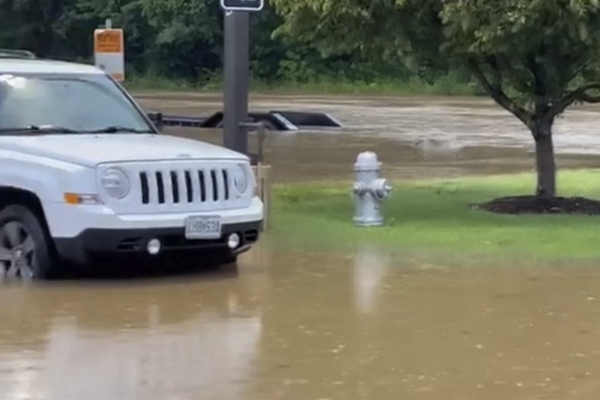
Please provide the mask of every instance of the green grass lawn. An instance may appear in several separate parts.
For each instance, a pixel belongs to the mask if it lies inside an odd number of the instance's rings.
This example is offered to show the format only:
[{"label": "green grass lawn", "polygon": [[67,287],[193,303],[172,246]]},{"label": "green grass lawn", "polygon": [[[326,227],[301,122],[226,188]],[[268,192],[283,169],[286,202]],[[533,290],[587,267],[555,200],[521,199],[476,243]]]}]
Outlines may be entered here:
[{"label": "green grass lawn", "polygon": [[[351,194],[352,182],[311,184],[274,185],[272,203],[272,235],[276,240],[302,243],[326,248],[339,249],[359,243],[369,243],[401,249],[463,255],[494,255],[537,257],[544,259],[600,259],[600,216],[534,215],[520,216],[498,215],[470,208],[470,204],[510,195],[533,193],[535,177],[531,174],[512,175],[431,181],[395,182],[392,196],[385,201],[383,210],[387,226],[379,228],[358,228],[353,225],[354,206]],[[600,199],[600,170],[562,171],[558,177],[560,196],[581,196]]]}]

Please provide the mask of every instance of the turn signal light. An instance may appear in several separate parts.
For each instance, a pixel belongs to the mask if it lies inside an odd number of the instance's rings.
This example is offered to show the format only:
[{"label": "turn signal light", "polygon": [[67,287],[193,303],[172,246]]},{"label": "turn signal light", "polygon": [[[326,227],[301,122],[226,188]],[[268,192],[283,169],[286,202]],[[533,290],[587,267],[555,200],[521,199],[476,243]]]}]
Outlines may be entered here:
[{"label": "turn signal light", "polygon": [[88,204],[86,205],[98,204],[102,204],[102,202],[98,195],[94,194],[88,194],[68,193],[64,193],[64,200],[67,204],[76,205],[81,205]]}]

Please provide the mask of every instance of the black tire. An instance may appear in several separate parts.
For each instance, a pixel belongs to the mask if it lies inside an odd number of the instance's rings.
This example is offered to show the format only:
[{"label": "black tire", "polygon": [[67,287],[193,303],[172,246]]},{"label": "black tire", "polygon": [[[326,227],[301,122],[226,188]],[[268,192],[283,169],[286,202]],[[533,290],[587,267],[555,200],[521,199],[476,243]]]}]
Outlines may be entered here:
[{"label": "black tire", "polygon": [[26,207],[21,205],[9,205],[0,211],[0,230],[5,229],[6,225],[12,222],[20,223],[30,236],[33,241],[35,255],[31,267],[33,280],[44,280],[49,278],[55,269],[54,261],[51,250],[51,240],[48,233],[36,215]]}]

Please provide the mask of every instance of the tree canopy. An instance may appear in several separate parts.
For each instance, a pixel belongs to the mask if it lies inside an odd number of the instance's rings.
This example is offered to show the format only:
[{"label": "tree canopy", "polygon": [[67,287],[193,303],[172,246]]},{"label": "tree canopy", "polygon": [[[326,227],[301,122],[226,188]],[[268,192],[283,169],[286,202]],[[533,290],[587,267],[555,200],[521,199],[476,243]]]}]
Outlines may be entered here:
[{"label": "tree canopy", "polygon": [[[93,55],[93,30],[110,17],[115,27],[125,28],[127,66],[131,72],[152,73],[169,78],[191,80],[209,80],[222,71],[223,21],[218,0],[0,0],[0,47],[25,48],[43,56],[90,61]],[[268,1],[263,12],[252,14],[252,32],[251,63],[253,76],[265,80],[313,80],[321,76],[330,77],[341,75],[349,80],[359,79],[370,80],[393,69],[390,65],[376,65],[357,52],[342,52],[330,57],[322,57],[313,44],[296,40],[292,37],[272,37],[272,33],[283,23],[283,17],[274,12]],[[411,72],[394,66],[395,71],[405,77]]]}]

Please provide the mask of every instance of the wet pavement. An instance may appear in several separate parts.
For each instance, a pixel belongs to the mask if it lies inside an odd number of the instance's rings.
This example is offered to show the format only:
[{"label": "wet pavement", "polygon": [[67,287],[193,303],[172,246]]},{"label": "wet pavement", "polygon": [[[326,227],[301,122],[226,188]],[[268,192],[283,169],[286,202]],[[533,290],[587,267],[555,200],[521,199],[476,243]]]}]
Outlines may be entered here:
[{"label": "wet pavement", "polygon": [[[29,285],[9,283],[0,286],[0,399],[331,399],[466,398],[489,399],[542,398],[587,399],[600,397],[600,271],[595,264],[549,264],[527,259],[503,265],[501,260],[436,258],[371,247],[359,248],[346,254],[295,247],[275,247],[266,235],[255,249],[241,258],[238,266],[181,275],[98,280],[84,279]],[[269,133],[266,156],[277,181],[352,178],[352,160],[360,150],[375,149],[386,166],[386,173],[398,179],[531,170],[528,137],[515,122],[483,101],[461,99],[424,101],[369,98],[360,100],[300,99],[296,102],[307,109],[322,107],[350,126],[338,132]],[[598,166],[600,161],[591,153],[600,152],[600,138],[594,134],[596,111],[584,109],[567,116],[560,125],[557,141],[561,167]],[[217,98],[175,95],[173,100],[142,98],[145,108],[190,115],[218,110]],[[219,132],[183,129],[174,133],[220,142]],[[285,108],[282,99],[265,97],[255,102],[258,109]],[[365,116],[365,107],[390,121]]]}]

